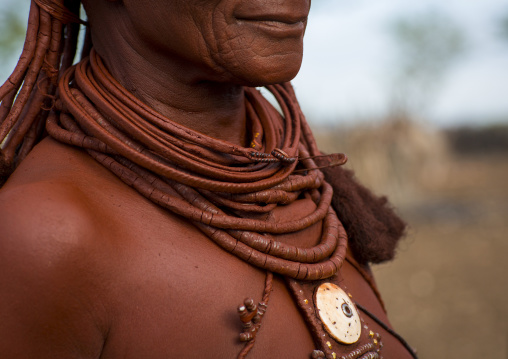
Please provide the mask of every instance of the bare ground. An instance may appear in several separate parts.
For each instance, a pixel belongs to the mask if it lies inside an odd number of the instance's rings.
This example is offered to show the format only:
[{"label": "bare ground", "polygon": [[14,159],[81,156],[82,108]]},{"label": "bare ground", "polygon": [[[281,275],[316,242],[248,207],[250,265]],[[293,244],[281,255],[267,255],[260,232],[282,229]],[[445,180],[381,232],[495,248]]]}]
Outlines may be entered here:
[{"label": "bare ground", "polygon": [[399,211],[410,224],[409,235],[400,247],[397,258],[393,262],[374,267],[378,283],[383,294],[392,323],[398,332],[404,336],[410,344],[418,349],[419,357],[424,359],[439,358],[455,359],[484,358],[508,358],[508,155],[456,158],[449,163],[447,179],[440,186],[429,189],[417,201],[399,206]]}]

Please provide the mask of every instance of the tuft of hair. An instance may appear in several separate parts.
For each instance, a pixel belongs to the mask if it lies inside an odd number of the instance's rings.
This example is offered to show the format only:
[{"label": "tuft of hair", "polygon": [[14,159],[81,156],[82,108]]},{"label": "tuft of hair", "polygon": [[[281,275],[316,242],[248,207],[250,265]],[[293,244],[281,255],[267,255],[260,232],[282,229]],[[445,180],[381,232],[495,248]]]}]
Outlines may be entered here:
[{"label": "tuft of hair", "polygon": [[348,235],[349,246],[355,258],[360,264],[377,263],[388,261],[394,258],[397,245],[401,238],[405,235],[406,225],[390,206],[386,197],[378,197],[356,180],[352,171],[339,167],[330,167],[322,169],[326,180],[333,188],[334,192],[332,202],[333,207],[344,226]]}]

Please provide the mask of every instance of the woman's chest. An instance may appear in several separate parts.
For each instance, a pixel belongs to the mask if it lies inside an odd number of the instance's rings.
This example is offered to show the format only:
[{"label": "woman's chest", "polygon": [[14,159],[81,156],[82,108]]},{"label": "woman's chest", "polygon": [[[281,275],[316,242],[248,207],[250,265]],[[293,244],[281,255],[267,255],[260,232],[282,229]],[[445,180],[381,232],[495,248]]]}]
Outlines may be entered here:
[{"label": "woman's chest", "polygon": [[[162,358],[193,357],[222,358],[237,357],[246,344],[240,341],[240,335],[245,329],[238,313],[238,309],[248,297],[256,304],[262,301],[266,273],[242,261],[220,248],[190,224],[176,217],[157,211],[142,211],[143,216],[123,216],[121,230],[113,234],[117,249],[110,259],[111,276],[108,309],[110,316],[110,328],[101,358]],[[366,344],[375,344],[371,332],[377,334],[381,330],[363,313],[359,313],[361,338],[352,343],[337,342],[323,325],[319,306],[315,299],[319,285],[307,286],[305,297],[297,298],[297,290],[291,291],[283,279],[275,277],[266,310],[261,323],[250,358],[308,358],[313,351],[319,348],[319,341],[316,337],[316,328],[327,336],[324,345],[331,342],[336,357],[353,354],[352,358],[362,357],[353,353]],[[336,278],[332,281],[361,303],[374,303],[376,315],[384,314],[371,289],[352,267],[346,263],[341,270],[341,279]],[[319,234],[315,227],[306,233],[298,233],[291,239],[295,242],[303,242],[311,245]],[[345,312],[341,302],[336,308],[338,314],[343,316]],[[313,314],[311,320],[305,313],[305,307]],[[352,303],[351,308],[357,310]]]},{"label": "woman's chest", "polygon": [[[245,330],[237,309],[250,297],[256,305],[262,300],[266,274],[226,253],[215,253],[215,250],[206,251],[202,249],[193,254],[177,250],[162,250],[156,251],[143,251],[120,273],[109,297],[113,299],[109,304],[111,316],[111,324],[102,358],[192,358],[196,357],[217,358],[235,358],[246,345],[240,339],[240,334]],[[275,277],[254,347],[249,356],[253,358],[287,357],[296,358],[307,358],[314,348],[313,340],[283,280]]]}]

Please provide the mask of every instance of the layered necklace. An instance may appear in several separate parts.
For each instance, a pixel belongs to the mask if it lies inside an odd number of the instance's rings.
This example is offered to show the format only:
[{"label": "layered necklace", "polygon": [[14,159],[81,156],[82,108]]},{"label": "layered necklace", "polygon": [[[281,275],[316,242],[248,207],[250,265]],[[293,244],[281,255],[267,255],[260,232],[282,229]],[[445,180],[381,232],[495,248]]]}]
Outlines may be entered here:
[{"label": "layered necklace", "polygon": [[[239,338],[247,344],[238,357],[244,357],[252,347],[269,299],[274,273],[290,279],[290,285],[301,307],[309,303],[296,283],[311,283],[335,276],[341,267],[346,256],[347,236],[331,205],[332,190],[313,159],[321,155],[300,109],[291,85],[287,83],[267,87],[280,105],[282,115],[278,114],[257,89],[245,88],[245,106],[252,139],[251,147],[243,147],[213,138],[176,123],[156,112],[126,90],[110,75],[100,58],[93,49],[89,57],[67,71],[59,83],[59,96],[46,124],[47,132],[58,141],[82,148],[100,163],[149,200],[188,220],[219,246],[242,260],[268,272],[262,301],[256,305],[249,299],[238,310],[245,327]],[[277,223],[265,221],[261,218],[278,207],[288,205],[302,197],[310,198],[315,204],[315,210],[304,217]],[[317,223],[322,223],[321,239],[315,247],[307,248],[290,245],[277,240],[277,235],[296,233]],[[319,332],[321,347],[317,354],[333,357],[321,325],[309,317],[308,323],[312,333]],[[327,158],[337,165],[345,163],[345,156],[338,155]]]},{"label": "layered necklace", "polygon": [[[225,250],[254,266],[288,277],[303,280],[317,280],[333,276],[341,266],[346,253],[347,236],[331,206],[332,190],[312,158],[320,155],[289,84],[268,86],[280,105],[284,116],[273,116],[268,103],[256,89],[245,89],[247,114],[252,127],[254,147],[242,147],[207,136],[171,121],[144,104],[125,89],[108,73],[101,59],[93,50],[89,58],[67,71],[59,85],[58,112],[53,112],[48,120],[47,129],[51,136],[62,142],[86,149],[88,153],[142,195],[161,206],[187,219]],[[277,206],[289,204],[306,193],[316,204],[316,210],[303,218],[281,223],[268,222],[253,215],[270,213]],[[276,235],[297,232],[322,221],[323,225],[322,236],[319,244],[311,248],[303,248],[276,241]]]}]

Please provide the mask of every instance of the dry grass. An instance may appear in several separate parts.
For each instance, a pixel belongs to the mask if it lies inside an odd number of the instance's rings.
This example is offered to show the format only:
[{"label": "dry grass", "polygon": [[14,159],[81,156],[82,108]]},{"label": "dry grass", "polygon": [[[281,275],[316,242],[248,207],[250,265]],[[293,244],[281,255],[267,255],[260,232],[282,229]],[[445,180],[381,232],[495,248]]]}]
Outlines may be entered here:
[{"label": "dry grass", "polygon": [[[403,196],[395,194],[393,202],[410,225],[409,237],[401,244],[396,261],[373,268],[387,305],[392,324],[418,350],[420,359],[447,358],[508,358],[508,227],[508,156],[496,156],[458,157],[444,153],[434,159],[441,159],[439,172],[441,177],[439,181],[418,180],[423,173],[410,173],[415,170],[412,165],[405,170],[399,168],[398,176],[405,173],[410,180],[418,184],[402,189]],[[387,185],[384,189],[377,187],[378,192],[393,192],[394,188]],[[357,175],[361,179],[366,172],[359,171]],[[355,148],[349,148],[355,157]],[[370,161],[365,158],[353,161]],[[372,178],[364,178],[368,183]],[[337,149],[328,147],[328,151]]]}]

